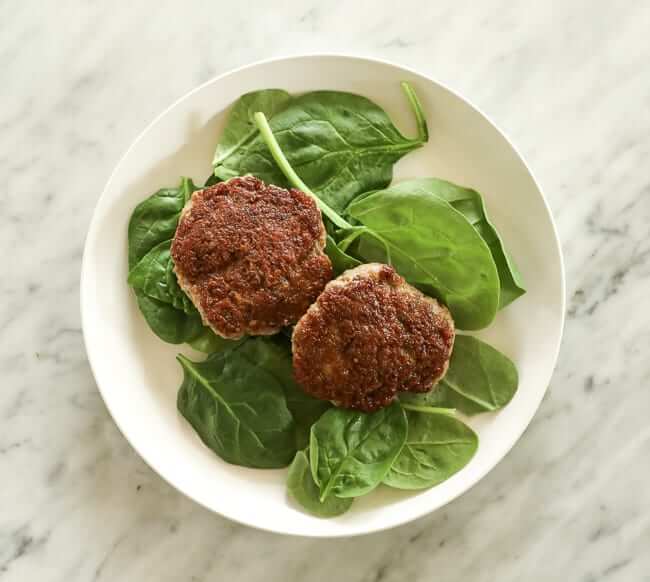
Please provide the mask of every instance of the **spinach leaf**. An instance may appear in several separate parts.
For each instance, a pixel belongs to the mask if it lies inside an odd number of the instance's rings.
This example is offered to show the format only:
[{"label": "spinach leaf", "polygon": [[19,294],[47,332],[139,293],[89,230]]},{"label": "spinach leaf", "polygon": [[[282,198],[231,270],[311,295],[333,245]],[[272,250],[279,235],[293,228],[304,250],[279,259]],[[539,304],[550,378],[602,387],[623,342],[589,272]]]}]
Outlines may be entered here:
[{"label": "spinach leaf", "polygon": [[333,495],[340,497],[355,497],[363,495],[375,488],[383,479],[401,450],[407,436],[407,420],[405,412],[397,402],[385,408],[372,413],[366,413],[350,410],[335,408],[329,410],[312,426],[310,440],[310,464],[314,481],[319,484],[321,502]]},{"label": "spinach leaf", "polygon": [[333,237],[328,234],[326,244],[325,251],[329,258],[332,264],[334,275],[337,276],[347,270],[355,267],[361,264],[361,262],[340,249]]},{"label": "spinach leaf", "polygon": [[189,178],[182,178],[180,185],[176,188],[166,188],[159,190],[141,203],[135,208],[130,220],[128,230],[128,246],[129,270],[133,268],[150,250],[158,244],[173,238],[181,211],[185,204],[197,188]]},{"label": "spinach leaf", "polygon": [[432,406],[421,401],[419,403],[407,400],[406,401],[400,398],[400,403],[407,412],[411,411],[435,414],[440,414],[455,417],[456,413],[456,409],[452,408]]},{"label": "spinach leaf", "polygon": [[[252,116],[257,112],[263,112],[270,120],[291,102],[291,95],[282,89],[269,89],[252,92],[242,95],[234,104],[228,116],[223,132],[217,145],[213,161],[215,177],[225,180],[248,173],[247,171],[240,171],[241,152],[249,147],[251,142],[257,138],[258,131]],[[268,182],[274,184],[277,182]]]},{"label": "spinach leaf", "polygon": [[284,338],[285,338],[290,341],[292,339],[294,328],[296,326],[289,325],[282,328],[281,328],[280,332]]},{"label": "spinach leaf", "polygon": [[[179,286],[174,270],[170,252],[171,244],[182,209],[197,188],[189,178],[182,178],[179,187],[161,189],[137,206],[131,217],[128,231],[129,253],[129,269],[128,282],[134,289],[139,308],[152,331],[164,341],[175,344],[188,342],[196,349],[208,353],[231,347],[231,341],[220,338],[207,327],[203,327],[200,316],[189,298]],[[214,182],[220,181],[215,177]]]},{"label": "spinach leaf", "polygon": [[205,444],[227,462],[252,468],[278,468],[288,465],[296,452],[294,422],[286,402],[283,383],[291,381],[291,377],[278,379],[277,352],[275,346],[263,338],[251,338],[232,350],[211,355],[203,362],[196,363],[179,354],[178,359],[184,371],[184,380],[179,390],[177,403],[179,411],[191,424]]},{"label": "spinach leaf", "polygon": [[449,308],[457,326],[462,329],[479,329],[488,325],[495,316],[499,301],[499,282],[497,270],[489,249],[484,241],[468,220],[448,203],[440,198],[407,189],[390,187],[353,202],[348,208],[349,216],[359,221],[366,229],[357,229],[356,234],[359,238],[356,254],[366,262],[382,262],[392,264],[404,278],[427,294],[440,298]]},{"label": "spinach leaf", "polygon": [[222,180],[216,176],[212,173],[207,179],[204,184],[204,188],[209,187],[221,182]]},{"label": "spinach leaf", "polygon": [[391,191],[406,192],[437,196],[450,204],[466,218],[480,234],[490,250],[498,272],[500,287],[499,309],[503,308],[526,292],[522,278],[513,260],[506,252],[502,241],[498,233],[488,217],[483,199],[477,191],[459,186],[449,182],[435,178],[425,178],[402,182],[391,187]]},{"label": "spinach leaf", "polygon": [[473,458],[478,446],[478,438],[472,429],[456,418],[446,413],[416,412],[408,410],[408,435],[404,446],[383,480],[384,484],[400,489],[422,489],[436,485],[446,480],[465,466]]},{"label": "spinach leaf", "polygon": [[[236,343],[230,340],[226,340],[218,336],[208,327],[204,327],[200,314],[193,306],[190,301],[179,288],[179,293],[183,293],[180,306],[176,298],[172,304],[168,301],[162,301],[157,297],[148,295],[144,290],[136,287],[134,290],[139,309],[150,328],[159,338],[168,343],[176,344],[188,343],[197,350],[208,353],[227,348]],[[171,286],[177,283],[175,277],[165,284]]]},{"label": "spinach leaf", "polygon": [[268,354],[273,357],[267,359],[266,364],[269,373],[273,374],[283,387],[287,406],[292,415],[295,425],[295,442],[298,449],[306,448],[309,443],[309,437],[311,426],[321,417],[324,412],[332,407],[330,402],[314,398],[306,393],[295,381],[293,377],[293,371],[290,341],[280,336],[265,338]]},{"label": "spinach leaf", "polygon": [[187,314],[196,314],[196,309],[189,298],[183,291],[178,284],[176,276],[173,270],[173,263],[170,252],[171,246],[171,239],[160,243],[152,248],[130,271],[128,277],[128,283],[135,289],[141,290],[145,295],[163,302],[171,304],[175,308],[183,311]]},{"label": "spinach leaf", "polygon": [[293,382],[285,384],[285,394],[287,401],[287,405],[292,414],[296,426],[295,433],[295,437],[296,447],[301,449],[309,446],[311,428],[327,410],[332,409],[332,404],[328,401],[316,399],[307,394]]},{"label": "spinach leaf", "polygon": [[203,327],[201,333],[190,341],[186,342],[194,349],[208,354],[216,352],[226,351],[239,345],[246,339],[232,340],[226,339],[216,334],[208,327]]},{"label": "spinach leaf", "polygon": [[300,175],[318,197],[334,210],[340,212],[358,195],[369,190],[386,187],[392,179],[392,167],[404,155],[422,146],[428,139],[428,132],[420,104],[412,88],[403,82],[403,87],[415,115],[418,126],[418,136],[412,139],[404,137],[396,128],[385,111],[368,99],[350,93],[331,91],[315,91],[291,98],[283,92],[275,92],[271,98],[266,91],[245,95],[234,106],[227,123],[228,138],[218,146],[214,161],[215,175],[223,179],[250,173],[269,183],[284,186],[288,185],[283,173],[275,164],[272,154],[260,133],[251,133],[252,122],[250,114],[257,102],[261,102],[257,111],[265,114],[274,133],[291,166],[300,171]]},{"label": "spinach leaf", "polygon": [[346,512],[353,503],[353,498],[339,498],[331,495],[321,502],[319,498],[319,489],[314,481],[311,473],[307,454],[303,450],[299,450],[289,468],[287,480],[287,487],[289,495],[306,510],[314,515],[325,518],[338,516]]},{"label": "spinach leaf", "polygon": [[139,309],[153,332],[165,342],[176,344],[189,342],[200,335],[204,329],[199,313],[188,314],[177,309],[170,304],[145,295],[142,291],[136,289],[135,293]]},{"label": "spinach leaf", "polygon": [[471,415],[483,412],[497,410],[507,404],[513,398],[518,386],[518,374],[515,364],[506,356],[483,341],[468,335],[456,335],[449,368],[446,374],[430,392],[421,394],[413,394],[403,393],[399,399],[405,403],[429,406],[442,406],[456,408],[466,414]]}]

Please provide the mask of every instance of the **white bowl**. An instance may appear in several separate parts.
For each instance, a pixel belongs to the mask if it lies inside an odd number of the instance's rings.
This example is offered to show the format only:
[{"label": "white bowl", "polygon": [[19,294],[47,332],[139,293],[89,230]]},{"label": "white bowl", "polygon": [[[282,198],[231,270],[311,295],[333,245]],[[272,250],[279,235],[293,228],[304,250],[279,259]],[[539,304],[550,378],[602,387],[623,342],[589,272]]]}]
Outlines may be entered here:
[{"label": "white bowl", "polygon": [[[443,506],[476,483],[501,460],[525,430],[543,398],[557,358],[563,324],[565,291],[561,250],[549,208],[526,163],[500,131],[486,117],[462,97],[429,78],[406,68],[375,60],[331,55],[312,55],[265,61],[227,73],[193,90],[153,121],[134,142],[116,167],[94,211],[85,246],[81,279],[81,313],[88,357],[105,403],[125,437],[153,469],[189,498],[226,517],[264,530],[308,536],[341,536],[368,533],[405,523]],[[406,135],[415,135],[414,120],[398,83],[404,79],[415,87],[426,111],[431,137],[427,145],[396,164],[395,179],[435,176],[477,189],[485,197],[487,208],[524,276],[529,292],[500,313],[490,328],[479,334],[516,361],[520,377],[519,391],[505,410],[473,418],[471,424],[481,437],[478,452],[468,466],[444,483],[423,492],[403,492],[382,487],[357,501],[346,515],[328,520],[312,517],[287,499],[285,491],[286,470],[253,470],[227,464],[205,447],[176,409],[176,394],[183,375],[174,357],[178,351],[196,356],[190,348],[165,344],[149,330],[126,283],[127,269],[126,231],[129,218],[135,205],[160,187],[176,185],[182,174],[202,183],[210,173],[212,156],[229,106],[242,94],[257,89],[282,88],[294,93],[317,89],[345,90],[367,96],[383,107]]]}]

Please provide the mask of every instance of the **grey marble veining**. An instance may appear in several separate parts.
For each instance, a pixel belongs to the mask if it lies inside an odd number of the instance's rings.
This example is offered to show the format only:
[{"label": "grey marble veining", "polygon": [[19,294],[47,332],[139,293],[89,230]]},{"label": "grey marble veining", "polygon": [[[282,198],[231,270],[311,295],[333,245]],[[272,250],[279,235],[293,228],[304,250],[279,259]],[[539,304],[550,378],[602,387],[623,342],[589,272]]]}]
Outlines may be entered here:
[{"label": "grey marble veining", "polygon": [[[650,4],[646,2],[504,2],[316,2],[136,2],[4,2],[0,23],[0,203],[0,242],[5,254],[0,292],[0,582],[36,580],[85,581],[259,580],[312,582],[338,580],[365,582],[570,580],[584,582],[650,581],[650,308],[647,299],[650,282]],[[111,421],[92,379],[82,343],[78,306],[78,279],[84,235],[98,194],[124,149],[156,114],[194,86],[233,67],[273,55],[332,50],[384,57],[419,69],[466,93],[508,133],[532,165],[554,210],[563,243],[568,279],[568,318],[560,361],[544,403],[523,438],[501,464],[475,488],[439,512],[395,530],[349,540],[322,541],[282,537],[235,525],[196,506],[160,480],[137,456]]]}]

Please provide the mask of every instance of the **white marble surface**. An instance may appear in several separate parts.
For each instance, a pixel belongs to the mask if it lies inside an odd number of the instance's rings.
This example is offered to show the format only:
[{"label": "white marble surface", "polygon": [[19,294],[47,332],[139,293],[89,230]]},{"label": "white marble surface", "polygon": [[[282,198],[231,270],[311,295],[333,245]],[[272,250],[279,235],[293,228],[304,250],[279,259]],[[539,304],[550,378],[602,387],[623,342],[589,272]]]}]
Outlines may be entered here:
[{"label": "white marble surface", "polygon": [[[0,201],[0,239],[5,255],[0,294],[0,581],[170,581],[175,580],[370,581],[646,581],[650,578],[650,312],[647,298],[650,287],[650,4],[644,1],[466,2],[449,1],[354,2],[156,2],[4,2],[0,20]],[[80,330],[78,282],[83,239],[96,200],[117,159],[147,123],[179,96],[218,73],[263,57],[311,51],[339,51],[384,57],[419,69],[466,93],[512,137],[537,172],[557,220],[567,263],[569,313],[560,361],[546,399],[526,434],[504,461],[474,489],[436,514],[394,530],[356,539],[324,541],[288,538],[254,531],[211,514],[181,496],[144,465],[118,431],[101,401],[87,363]]]}]

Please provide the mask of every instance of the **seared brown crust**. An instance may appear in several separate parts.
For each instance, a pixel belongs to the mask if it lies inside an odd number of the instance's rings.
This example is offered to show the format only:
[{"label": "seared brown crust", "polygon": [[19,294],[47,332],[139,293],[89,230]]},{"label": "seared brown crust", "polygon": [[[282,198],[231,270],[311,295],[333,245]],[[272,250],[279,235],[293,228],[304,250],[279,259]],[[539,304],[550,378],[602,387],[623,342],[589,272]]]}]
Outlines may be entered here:
[{"label": "seared brown crust", "polygon": [[389,265],[369,264],[350,270],[328,284],[316,302],[300,320],[293,333],[293,361],[295,378],[305,391],[315,397],[332,401],[341,407],[372,411],[388,405],[400,391],[426,392],[444,375],[447,369],[455,335],[453,320],[446,308],[409,285]]},{"label": "seared brown crust", "polygon": [[331,261],[323,252],[326,235],[320,212],[312,199],[302,192],[268,185],[253,177],[248,176],[230,180],[195,192],[182,214],[173,242],[171,251],[179,283],[200,311],[204,321],[218,334],[227,338],[238,338],[245,334],[275,334],[282,327],[296,322],[316,298],[332,275]]}]

